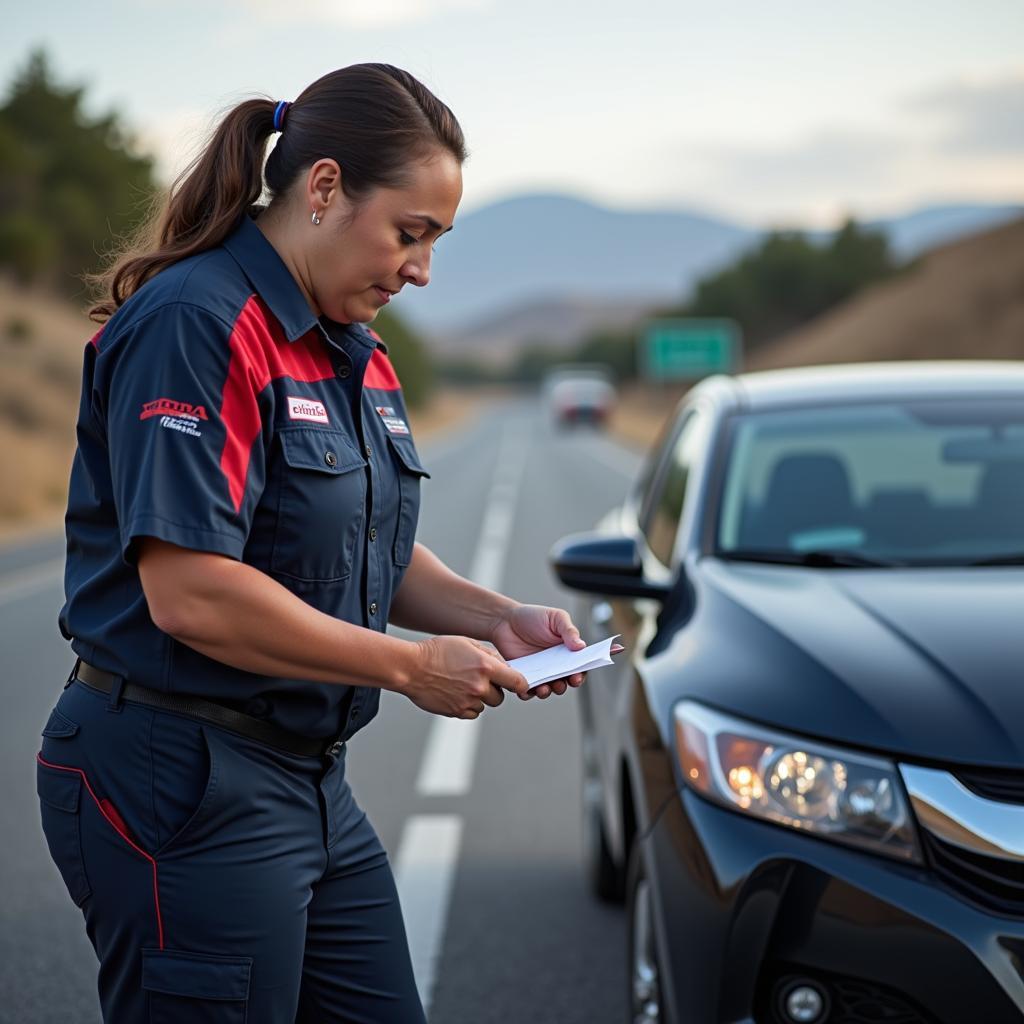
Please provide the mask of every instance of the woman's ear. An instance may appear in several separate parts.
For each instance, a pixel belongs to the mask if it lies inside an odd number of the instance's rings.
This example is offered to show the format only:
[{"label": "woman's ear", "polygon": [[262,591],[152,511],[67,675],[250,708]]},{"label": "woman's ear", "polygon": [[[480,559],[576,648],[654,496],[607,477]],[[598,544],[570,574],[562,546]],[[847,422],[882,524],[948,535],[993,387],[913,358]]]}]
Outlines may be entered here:
[{"label": "woman's ear", "polygon": [[341,179],[341,169],[335,160],[325,158],[318,161],[311,167],[307,179],[307,197],[310,205],[322,209],[328,205],[340,189]]}]

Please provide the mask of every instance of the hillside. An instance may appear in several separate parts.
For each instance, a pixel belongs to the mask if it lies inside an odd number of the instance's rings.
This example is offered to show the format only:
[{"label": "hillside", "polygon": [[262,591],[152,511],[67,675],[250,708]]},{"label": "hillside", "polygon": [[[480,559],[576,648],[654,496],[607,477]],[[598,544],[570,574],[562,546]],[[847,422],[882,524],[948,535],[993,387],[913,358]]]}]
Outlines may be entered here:
[{"label": "hillside", "polygon": [[98,327],[74,307],[48,293],[15,287],[10,281],[0,278],[0,431],[0,531],[13,522],[46,525],[58,522],[64,505],[68,478],[75,445],[74,427],[79,403],[83,349]]},{"label": "hillside", "polygon": [[836,362],[936,358],[1024,358],[1024,219],[932,250],[904,274],[873,287],[780,340],[750,356],[745,369],[763,369]]}]

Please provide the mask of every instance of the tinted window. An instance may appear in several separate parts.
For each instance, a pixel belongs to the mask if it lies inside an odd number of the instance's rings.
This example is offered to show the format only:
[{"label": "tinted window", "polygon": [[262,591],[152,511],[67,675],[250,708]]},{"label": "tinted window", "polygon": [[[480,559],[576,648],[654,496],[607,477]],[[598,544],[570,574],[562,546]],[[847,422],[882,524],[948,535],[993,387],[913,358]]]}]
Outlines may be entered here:
[{"label": "tinted window", "polygon": [[926,564],[953,564],[1024,552],[1024,398],[1001,398],[877,404],[752,414],[738,417],[731,447],[718,526],[718,547],[723,552],[845,550],[879,559]]}]

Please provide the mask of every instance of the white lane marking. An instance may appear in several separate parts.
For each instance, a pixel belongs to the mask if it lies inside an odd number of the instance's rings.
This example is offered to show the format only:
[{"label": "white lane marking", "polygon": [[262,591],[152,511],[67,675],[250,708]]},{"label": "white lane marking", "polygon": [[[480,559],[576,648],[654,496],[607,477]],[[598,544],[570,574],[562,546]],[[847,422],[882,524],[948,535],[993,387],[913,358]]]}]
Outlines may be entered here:
[{"label": "white lane marking", "polygon": [[416,984],[425,1012],[429,1011],[461,839],[462,821],[458,815],[420,815],[411,817],[406,823],[395,860],[396,882],[405,923]]},{"label": "white lane marking", "polygon": [[492,590],[499,589],[505,564],[510,536],[515,514],[516,500],[526,463],[529,447],[528,429],[522,421],[513,420],[505,425],[477,548],[471,566],[469,576],[475,583]]},{"label": "white lane marking", "polygon": [[419,794],[426,796],[462,795],[469,791],[479,736],[479,720],[470,720],[436,717],[432,722],[416,787]]},{"label": "white lane marking", "polygon": [[[458,860],[463,824],[460,815],[414,815],[405,824],[395,860],[395,876],[405,921],[416,984],[425,1010],[429,1012],[437,967],[443,943],[454,875]],[[476,551],[471,564],[470,578],[482,586],[498,590],[503,575],[519,489],[529,450],[529,431],[519,420],[505,424]],[[424,796],[463,795],[469,790],[480,733],[480,720],[468,721],[436,717],[432,723],[417,783],[417,792]]]},{"label": "white lane marking", "polygon": [[[473,581],[491,590],[499,590],[504,570],[515,514],[516,502],[528,454],[528,432],[514,420],[505,425],[499,449],[478,543],[469,574]],[[469,791],[480,733],[480,720],[470,721],[438,717],[433,720],[417,782],[417,792],[425,796],[462,795]]]},{"label": "white lane marking", "polygon": [[19,598],[25,597],[29,594],[62,579],[64,568],[64,559],[60,558],[13,574],[6,580],[0,584],[0,604]]}]

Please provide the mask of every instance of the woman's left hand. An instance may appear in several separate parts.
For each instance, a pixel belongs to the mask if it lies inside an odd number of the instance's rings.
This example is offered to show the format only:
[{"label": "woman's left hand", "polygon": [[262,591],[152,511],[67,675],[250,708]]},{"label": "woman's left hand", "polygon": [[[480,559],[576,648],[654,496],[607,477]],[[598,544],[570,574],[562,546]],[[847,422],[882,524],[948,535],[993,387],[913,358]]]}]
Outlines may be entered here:
[{"label": "woman's left hand", "polygon": [[[516,606],[501,619],[492,631],[490,639],[496,649],[507,660],[535,653],[563,642],[570,650],[579,650],[586,646],[566,610],[536,605],[521,605]],[[583,683],[586,674],[578,673],[567,678],[540,685],[529,691],[522,699],[528,699],[535,696],[544,699],[554,693],[562,695],[569,686],[577,687]]]}]

